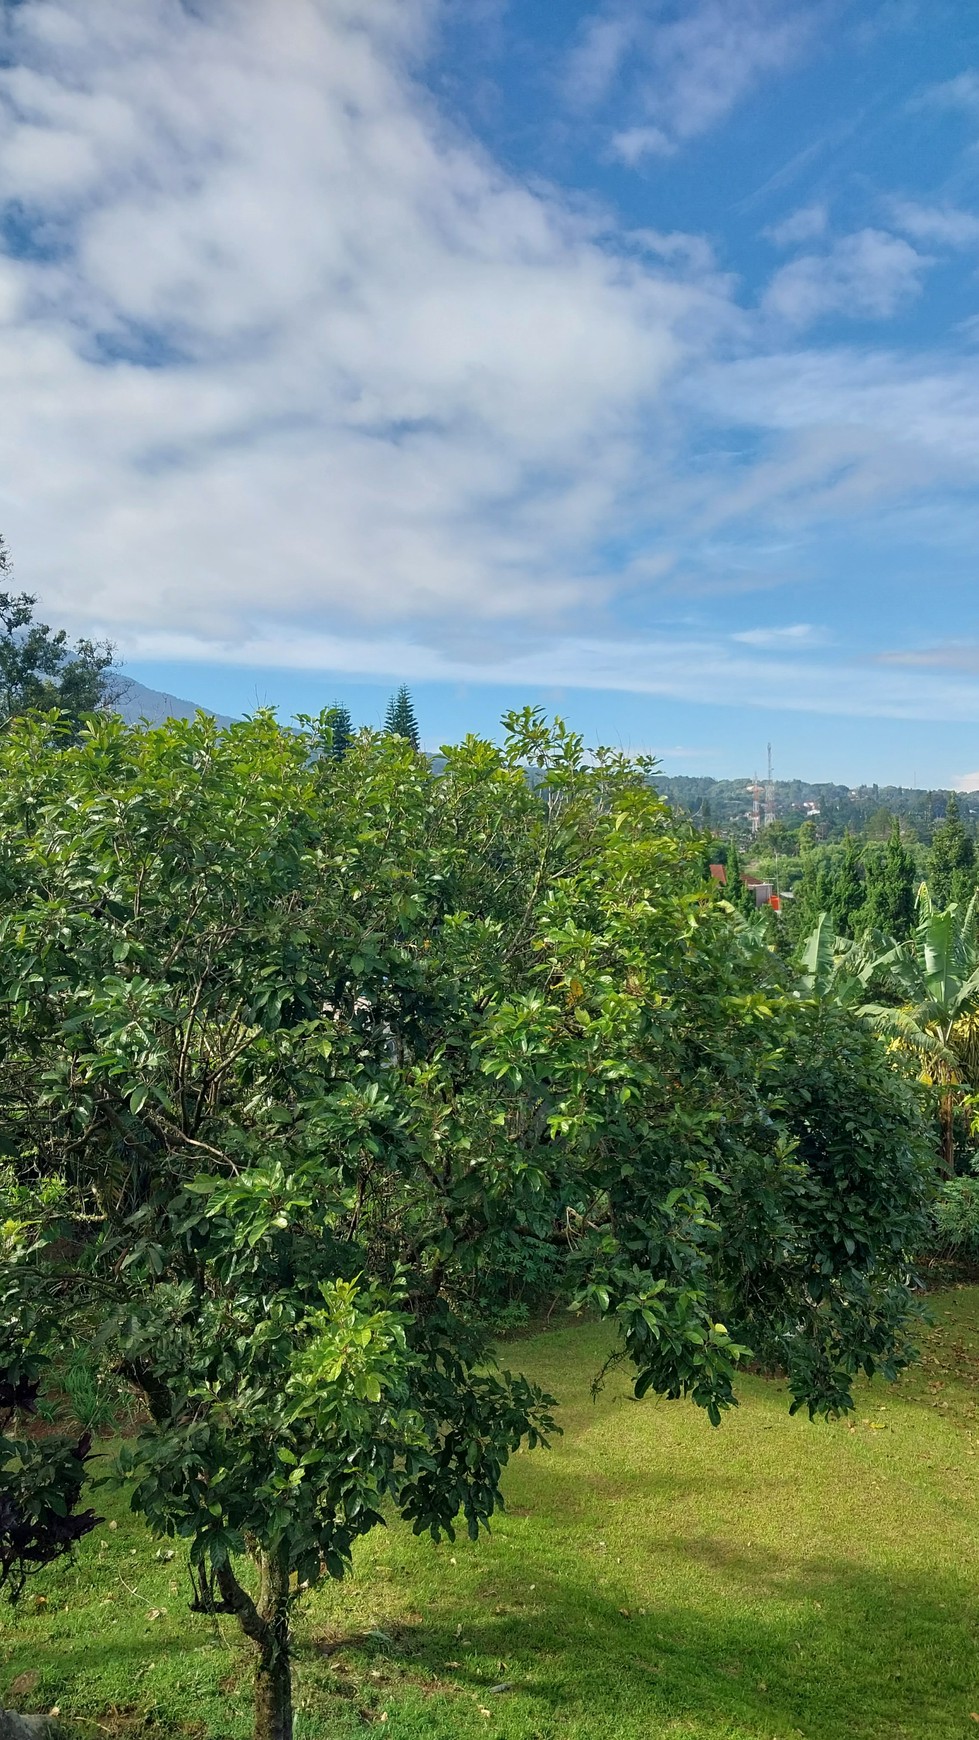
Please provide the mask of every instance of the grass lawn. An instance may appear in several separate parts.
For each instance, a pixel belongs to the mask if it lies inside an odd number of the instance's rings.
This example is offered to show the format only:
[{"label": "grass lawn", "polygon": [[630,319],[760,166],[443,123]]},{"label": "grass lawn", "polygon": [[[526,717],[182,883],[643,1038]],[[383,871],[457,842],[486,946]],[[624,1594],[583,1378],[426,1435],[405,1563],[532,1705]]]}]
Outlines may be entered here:
[{"label": "grass lawn", "polygon": [[[613,1378],[595,1404],[588,1387],[609,1343],[595,1326],[567,1326],[512,1344],[508,1358],[559,1395],[564,1435],[551,1451],[516,1457],[506,1479],[508,1510],[480,1543],[434,1546],[396,1526],[361,1545],[354,1581],[317,1592],[299,1618],[297,1658],[297,1740],[329,1740],[380,1731],[393,1740],[614,1740],[688,1736],[696,1740],[947,1740],[976,1733],[979,1716],[977,1573],[979,1562],[979,1288],[937,1294],[922,1364],[898,1386],[862,1385],[855,1418],[830,1425],[789,1418],[781,1385],[747,1379],[741,1407],[716,1432],[691,1405],[632,1399],[624,1377]],[[249,1734],[250,1660],[231,1623],[189,1615],[186,1572],[117,1505],[71,1564],[35,1579],[18,1611],[0,1610],[0,1701],[79,1717],[84,1735],[164,1733],[236,1740]]]}]

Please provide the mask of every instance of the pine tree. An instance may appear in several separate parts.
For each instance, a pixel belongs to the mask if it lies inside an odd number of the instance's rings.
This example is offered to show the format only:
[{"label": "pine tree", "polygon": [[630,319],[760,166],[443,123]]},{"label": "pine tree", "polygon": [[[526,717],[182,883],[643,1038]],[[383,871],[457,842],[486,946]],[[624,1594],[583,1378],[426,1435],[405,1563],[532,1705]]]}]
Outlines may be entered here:
[{"label": "pine tree", "polygon": [[831,885],[829,910],[839,936],[855,937],[863,926],[863,910],[865,902],[865,885],[862,877],[859,845],[855,837],[847,829],[839,862]]},{"label": "pine tree", "polygon": [[419,729],[410,693],[406,686],[402,685],[391,697],[385,715],[385,731],[389,734],[402,736],[407,739],[416,751],[420,748]]},{"label": "pine tree", "polygon": [[902,942],[909,936],[916,920],[915,901],[917,874],[915,859],[902,842],[899,822],[894,820],[887,847],[866,862],[866,904],[863,915],[864,925]]},{"label": "pine tree", "polygon": [[928,863],[928,886],[935,908],[944,909],[954,902],[967,902],[976,886],[975,842],[963,826],[955,794],[949,794],[944,820],[934,829]]},{"label": "pine tree", "polygon": [[809,846],[802,855],[804,862],[803,874],[794,892],[794,898],[788,905],[787,928],[793,940],[797,942],[811,933],[822,914],[832,911],[834,879],[827,850]]},{"label": "pine tree", "polygon": [[726,897],[733,906],[747,914],[753,914],[757,908],[753,889],[745,886],[741,861],[736,841],[732,838],[727,847],[726,858]]},{"label": "pine tree", "polygon": [[345,758],[353,736],[353,725],[349,710],[344,706],[335,703],[326,713],[326,720],[332,732],[330,754],[335,761],[340,762]]}]

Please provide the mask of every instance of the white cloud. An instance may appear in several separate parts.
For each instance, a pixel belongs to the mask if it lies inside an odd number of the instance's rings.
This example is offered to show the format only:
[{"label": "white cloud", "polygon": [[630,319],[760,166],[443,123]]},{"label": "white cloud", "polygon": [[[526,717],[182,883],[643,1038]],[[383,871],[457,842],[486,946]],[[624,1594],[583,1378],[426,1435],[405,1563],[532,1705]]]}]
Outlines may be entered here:
[{"label": "white cloud", "polygon": [[826,202],[815,202],[797,209],[779,223],[769,228],[765,233],[777,246],[792,246],[822,237],[828,229],[829,214]]},{"label": "white cloud", "polygon": [[[769,586],[794,577],[798,527],[834,516],[872,514],[895,495],[979,479],[979,367],[837,349],[762,349],[790,327],[740,313],[703,237],[629,230],[520,183],[444,122],[420,77],[433,8],[427,0],[219,0],[195,10],[172,0],[33,0],[0,13],[0,196],[15,202],[9,252],[0,256],[0,523],[18,560],[17,582],[41,594],[47,619],[114,636],[128,658],[182,658],[384,675],[576,686],[847,711],[949,709],[971,718],[971,673],[834,665],[800,624],[699,637],[613,634],[616,587],[639,599]],[[852,260],[829,249],[831,291],[802,283],[786,307],[866,304],[886,307],[926,264],[904,240],[868,231]],[[695,5],[677,24],[744,20],[757,29],[768,8]],[[688,113],[709,126],[720,88]]]},{"label": "white cloud", "polygon": [[[979,682],[893,668],[878,661],[766,656],[754,644],[744,651],[727,637],[711,633],[637,635],[629,639],[567,636],[535,648],[511,647],[478,660],[412,640],[311,634],[303,641],[271,634],[209,650],[234,665],[344,672],[352,675],[389,678],[409,673],[415,681],[494,682],[528,693],[553,688],[630,692],[684,701],[710,700],[721,705],[775,708],[829,715],[930,719],[979,723]],[[200,643],[175,634],[152,642],[157,657],[193,658]]]},{"label": "white cloud", "polygon": [[876,320],[890,316],[919,292],[922,274],[930,262],[903,239],[880,229],[867,228],[839,238],[827,252],[803,254],[776,271],[762,300],[766,313],[792,326],[802,327],[831,314]]},{"label": "white cloud", "polygon": [[786,5],[783,0],[692,0],[669,19],[640,0],[608,0],[583,25],[569,62],[567,86],[571,101],[594,110],[614,99],[616,111],[627,110],[629,124],[613,128],[612,151],[633,166],[649,155],[660,155],[716,127],[767,76],[784,71],[798,59],[813,36],[818,8]]},{"label": "white cloud", "polygon": [[802,623],[783,626],[762,626],[736,632],[731,637],[734,641],[761,649],[771,649],[787,651],[796,648],[804,649],[819,643],[823,637],[811,624]]},{"label": "white cloud", "polygon": [[979,791],[979,771],[956,776],[953,781],[954,788],[959,791],[966,792],[972,792]]},{"label": "white cloud", "polygon": [[647,157],[659,157],[672,155],[677,149],[676,143],[659,127],[644,125],[628,128],[613,134],[610,144],[612,154],[633,169]]},{"label": "white cloud", "polygon": [[927,104],[935,104],[942,107],[961,108],[971,111],[979,111],[979,72],[969,69],[949,80],[929,86],[918,101]]},{"label": "white cloud", "polygon": [[464,632],[467,622],[542,624],[609,594],[597,550],[639,512],[637,486],[665,463],[647,437],[648,417],[681,363],[729,313],[721,289],[686,252],[682,272],[637,256],[629,240],[600,234],[556,198],[529,191],[444,125],[410,67],[424,50],[429,7],[420,0],[297,0],[189,9],[165,0],[49,0],[4,13],[2,194],[18,204],[27,245],[0,261],[0,364],[5,412],[0,428],[1,515],[24,583],[79,626],[96,623],[125,642],[178,625],[200,643],[249,638],[272,615],[298,638],[323,625],[425,623],[432,638]]},{"label": "white cloud", "polygon": [[917,241],[955,248],[973,248],[979,245],[979,216],[948,205],[932,206],[905,199],[893,199],[889,207],[891,222],[899,229]]}]

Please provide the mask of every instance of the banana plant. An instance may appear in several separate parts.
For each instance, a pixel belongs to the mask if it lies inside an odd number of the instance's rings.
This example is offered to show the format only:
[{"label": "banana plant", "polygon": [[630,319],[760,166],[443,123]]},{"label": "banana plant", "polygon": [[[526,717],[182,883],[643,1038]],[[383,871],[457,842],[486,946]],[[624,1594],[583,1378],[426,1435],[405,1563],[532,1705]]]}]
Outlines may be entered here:
[{"label": "banana plant", "polygon": [[919,921],[907,942],[895,943],[873,963],[872,976],[894,990],[899,1004],[867,1003],[860,1009],[878,1031],[918,1057],[924,1078],[938,1085],[944,1171],[952,1176],[955,1160],[954,1115],[957,1088],[979,1086],[979,890],[964,909],[958,904],[937,910],[924,883],[918,894]]},{"label": "banana plant", "polygon": [[857,942],[837,936],[831,916],[825,911],[820,914],[812,931],[802,943],[795,959],[800,989],[804,995],[819,1002],[830,1001],[848,1007],[855,1007],[864,1001],[879,951],[879,939],[865,938]]}]

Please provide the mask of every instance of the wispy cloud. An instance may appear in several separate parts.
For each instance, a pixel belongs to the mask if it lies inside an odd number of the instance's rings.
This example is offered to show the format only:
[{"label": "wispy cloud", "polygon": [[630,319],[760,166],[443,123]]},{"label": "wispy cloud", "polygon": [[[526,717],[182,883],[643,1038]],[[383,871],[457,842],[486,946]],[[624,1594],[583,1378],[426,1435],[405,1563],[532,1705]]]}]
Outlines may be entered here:
[{"label": "wispy cloud", "polygon": [[[312,634],[302,641],[270,631],[250,641],[211,647],[207,656],[232,664],[298,670],[318,670],[386,678],[408,673],[414,681],[498,683],[526,693],[546,688],[617,691],[684,701],[703,701],[742,707],[776,708],[834,716],[933,719],[979,723],[979,682],[889,668],[881,663],[820,657],[769,656],[758,646],[743,647],[718,633],[658,634],[630,638],[562,637],[536,649],[512,648],[504,654],[476,662],[415,640]],[[201,649],[191,637],[156,635],[151,644],[157,657],[192,658]]]},{"label": "wispy cloud", "polygon": [[878,655],[879,663],[914,668],[948,670],[972,673],[979,673],[979,643],[957,642],[922,648],[885,651]]},{"label": "wispy cloud", "polygon": [[889,213],[892,224],[915,240],[928,244],[958,248],[974,248],[979,246],[979,216],[950,205],[930,205],[906,199],[895,198],[890,202]]},{"label": "wispy cloud", "polygon": [[826,202],[820,201],[800,207],[778,223],[767,229],[766,234],[777,246],[784,247],[819,239],[825,235],[829,226],[829,211]]},{"label": "wispy cloud", "polygon": [[813,37],[815,8],[787,6],[780,0],[696,0],[670,17],[638,0],[609,0],[585,22],[568,63],[567,88],[572,102],[595,111],[614,100],[616,114],[625,109],[629,124],[610,127],[612,152],[633,167],[648,155],[662,155],[716,127],[766,77],[783,71],[798,60]]},{"label": "wispy cloud", "polygon": [[979,70],[968,69],[949,80],[930,85],[917,100],[918,105],[930,105],[948,108],[957,108],[979,113]]},{"label": "wispy cloud", "polygon": [[824,252],[803,254],[780,268],[772,278],[762,304],[767,313],[795,327],[803,327],[828,315],[842,314],[863,319],[886,319],[919,293],[923,273],[930,262],[902,238],[878,229],[868,228],[842,237]]},{"label": "wispy cloud", "polygon": [[805,649],[821,643],[825,636],[811,624],[801,623],[782,626],[762,626],[735,632],[731,637],[734,641],[761,649],[772,649],[789,651],[794,648]]}]

